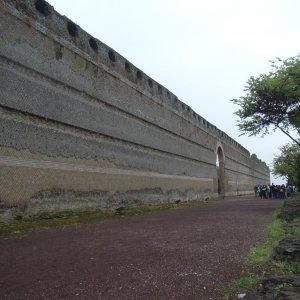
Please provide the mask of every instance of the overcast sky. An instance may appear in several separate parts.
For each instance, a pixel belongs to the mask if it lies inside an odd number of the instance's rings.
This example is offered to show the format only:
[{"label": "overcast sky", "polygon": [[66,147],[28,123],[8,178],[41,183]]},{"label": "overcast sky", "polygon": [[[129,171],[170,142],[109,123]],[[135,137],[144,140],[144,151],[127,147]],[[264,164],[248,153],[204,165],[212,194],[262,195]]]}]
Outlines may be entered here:
[{"label": "overcast sky", "polygon": [[[241,97],[247,80],[250,76],[257,76],[270,70],[270,61],[277,57],[286,58],[300,54],[300,0],[294,0],[197,0],[60,0],[48,0],[58,12],[68,17],[89,33],[114,49],[140,69],[174,93],[182,101],[189,105],[193,110],[233,138],[251,152],[255,153],[271,167],[274,155],[281,153],[277,148],[291,141],[279,131],[264,137],[253,137],[241,136],[236,125],[237,118],[234,114],[237,108],[229,99]],[[282,179],[274,179],[272,175],[270,179],[276,183],[282,183]]]}]

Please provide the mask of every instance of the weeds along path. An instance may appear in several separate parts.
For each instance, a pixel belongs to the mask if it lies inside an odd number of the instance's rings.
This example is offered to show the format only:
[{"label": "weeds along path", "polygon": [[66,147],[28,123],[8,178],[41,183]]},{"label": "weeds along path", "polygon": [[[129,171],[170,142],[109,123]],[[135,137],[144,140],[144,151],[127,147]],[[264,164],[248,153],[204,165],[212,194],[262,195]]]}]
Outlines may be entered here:
[{"label": "weeds along path", "polygon": [[275,209],[280,202],[275,200],[248,199],[210,203],[186,208],[157,212],[152,214],[112,219],[100,223],[86,224],[31,232],[24,235],[0,238],[0,299],[7,299],[210,299],[222,300],[223,288],[232,280],[242,276],[246,269],[241,262],[252,246],[263,240],[265,226],[271,222],[271,217]]}]

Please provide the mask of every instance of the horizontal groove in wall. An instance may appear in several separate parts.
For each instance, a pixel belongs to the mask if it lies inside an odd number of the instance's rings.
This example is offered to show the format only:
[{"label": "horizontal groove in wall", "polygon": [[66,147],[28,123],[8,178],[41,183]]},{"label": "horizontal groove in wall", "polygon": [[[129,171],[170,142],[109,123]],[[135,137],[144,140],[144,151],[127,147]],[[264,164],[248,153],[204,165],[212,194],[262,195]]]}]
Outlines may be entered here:
[{"label": "horizontal groove in wall", "polygon": [[[146,96],[152,100],[152,101],[165,106],[159,98],[155,97],[148,92],[138,86],[119,73],[112,70],[104,64],[96,60],[86,52],[83,51],[73,44],[65,39],[58,36],[50,30],[41,24],[37,22],[33,22],[25,15],[16,9],[12,6],[8,5],[7,3],[3,3],[3,5],[9,13],[20,20],[26,24],[28,24],[44,35],[52,39],[58,43],[72,51],[86,60],[97,67],[101,67],[104,71],[117,79],[123,82],[140,93]],[[181,114],[175,109],[171,105],[166,105],[167,109],[207,134],[213,137],[221,140],[232,147],[236,144],[238,146],[233,149],[249,159],[248,150],[246,149],[230,137],[222,139],[217,133],[213,131],[199,125],[199,122],[196,122],[187,117],[183,114]],[[214,129],[214,125],[210,124]]]},{"label": "horizontal groove in wall", "polygon": [[[31,80],[38,80],[42,85],[44,80],[49,83],[50,86],[53,90],[60,89],[62,93],[70,93],[75,95],[76,100],[86,103],[92,103],[95,105],[103,105],[106,107],[111,108],[118,112],[118,113],[136,120],[142,124],[149,125],[158,129],[168,134],[176,137],[186,141],[198,147],[200,152],[202,148],[211,152],[214,150],[202,144],[199,144],[196,140],[192,140],[175,132],[162,127],[157,124],[141,118],[116,106],[111,104],[107,102],[102,99],[96,98],[89,94],[75,89],[74,87],[68,86],[54,79],[27,67],[20,64],[12,61],[0,55],[0,63],[3,68],[7,68],[7,66],[11,66],[14,70],[18,70],[22,75]],[[200,130],[206,134],[208,133],[204,131],[199,127]],[[83,96],[88,99],[87,100],[83,99]],[[193,123],[192,126],[196,126]]]},{"label": "horizontal groove in wall", "polygon": [[[229,156],[225,157],[238,165],[240,165],[244,166],[244,167],[249,169],[253,172],[259,173],[260,174],[264,176],[265,176],[265,173],[259,170],[252,167],[250,166],[252,165],[247,165],[234,159],[231,157],[227,157]],[[239,172],[237,171],[236,171],[227,167],[227,170],[231,170],[233,172]]]},{"label": "horizontal groove in wall", "polygon": [[[235,174],[237,173],[248,177],[258,178],[258,177],[252,174],[249,174],[245,173],[235,170],[230,169],[225,167],[225,170],[229,171]],[[262,173],[260,173],[261,175],[265,177],[266,175]],[[264,178],[259,178],[262,179]]]},{"label": "horizontal groove in wall", "polygon": [[10,167],[25,167],[41,169],[52,169],[66,171],[86,172],[91,173],[95,173],[126,176],[148,177],[152,177],[168,179],[188,180],[195,181],[199,181],[212,182],[213,180],[209,178],[204,178],[188,176],[172,175],[153,172],[145,172],[141,171],[111,168],[97,167],[81,165],[59,162],[31,159],[21,159],[13,157],[0,156],[0,165]]},{"label": "horizontal groove in wall", "polygon": [[197,163],[208,165],[215,165],[208,162],[186,157],[172,153],[153,148],[119,139],[118,139],[95,132],[78,127],[51,120],[37,116],[27,113],[22,112],[9,108],[0,105],[0,114],[6,115],[6,117],[11,118],[18,122],[25,123],[29,123],[36,126],[41,127],[50,128],[66,134],[79,135],[83,138],[94,140],[98,137],[102,137],[114,143],[118,143],[124,146],[130,147],[134,146],[138,148],[143,151],[152,151],[158,153],[164,154],[171,157],[178,158]]},{"label": "horizontal groove in wall", "polygon": [[[151,99],[151,101],[156,103],[162,107],[162,103],[160,99],[151,95],[150,93],[144,91],[144,89],[140,88],[134,83],[129,80],[118,73],[112,70],[102,63],[98,61],[97,62],[88,54],[84,52],[71,43],[51,32],[46,28],[39,24],[30,22],[30,25],[34,27],[38,31],[57,42],[75,53],[95,66],[100,68],[108,74],[121,81],[133,89]],[[192,124],[204,132],[215,138],[215,135],[209,130],[204,129],[197,123],[193,122],[188,118],[181,114],[175,109],[170,106],[165,107],[170,111],[171,111],[175,114],[189,123]],[[28,18],[24,16],[18,11],[11,7],[10,8],[12,15],[16,17],[22,21],[26,24],[28,24],[29,20]]]}]

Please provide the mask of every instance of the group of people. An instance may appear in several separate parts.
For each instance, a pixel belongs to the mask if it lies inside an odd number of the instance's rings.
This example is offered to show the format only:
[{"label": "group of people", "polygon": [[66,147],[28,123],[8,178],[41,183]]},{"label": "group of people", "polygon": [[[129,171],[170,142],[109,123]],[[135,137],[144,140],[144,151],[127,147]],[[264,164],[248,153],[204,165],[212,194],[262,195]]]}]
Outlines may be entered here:
[{"label": "group of people", "polygon": [[279,199],[283,199],[287,197],[290,197],[295,190],[295,187],[290,185],[286,185],[286,187],[284,184],[280,185],[274,185],[272,182],[272,185],[268,184],[269,185],[256,185],[254,188],[255,196],[258,197],[266,199],[268,198]]}]

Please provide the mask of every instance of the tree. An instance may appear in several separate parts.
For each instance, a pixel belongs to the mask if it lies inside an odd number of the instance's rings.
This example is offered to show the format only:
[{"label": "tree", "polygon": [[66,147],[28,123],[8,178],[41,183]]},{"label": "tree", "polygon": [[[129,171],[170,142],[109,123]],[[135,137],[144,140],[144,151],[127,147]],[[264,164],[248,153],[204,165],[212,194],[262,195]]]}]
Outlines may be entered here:
[{"label": "tree", "polygon": [[257,77],[250,77],[245,88],[246,96],[231,100],[241,108],[234,113],[239,117],[238,126],[241,132],[250,136],[269,133],[270,129],[279,129],[293,140],[300,147],[300,142],[290,134],[291,129],[296,129],[300,135],[300,55],[297,56],[284,60],[277,58],[277,61],[273,61],[271,65],[272,69],[268,74],[262,74]]},{"label": "tree", "polygon": [[294,185],[296,185],[299,189],[300,187],[300,147],[296,144],[288,144],[280,148],[281,151],[281,155],[275,157],[273,161],[273,168],[272,173],[275,175],[282,176],[287,178],[289,184]]}]

